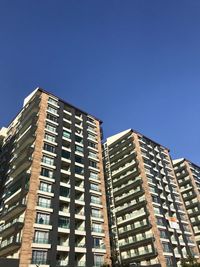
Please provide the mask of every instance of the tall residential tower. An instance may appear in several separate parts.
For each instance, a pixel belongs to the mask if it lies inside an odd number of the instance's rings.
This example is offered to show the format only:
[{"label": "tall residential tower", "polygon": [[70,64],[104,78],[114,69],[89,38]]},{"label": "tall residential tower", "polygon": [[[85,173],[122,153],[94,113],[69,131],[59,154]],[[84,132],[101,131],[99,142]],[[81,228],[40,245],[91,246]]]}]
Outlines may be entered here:
[{"label": "tall residential tower", "polygon": [[186,159],[182,158],[182,159],[175,160],[173,161],[175,173],[176,173],[177,179],[180,189],[186,208],[188,215],[190,219],[195,237],[198,244],[199,251],[200,253],[200,167]]},{"label": "tall residential tower", "polygon": [[62,266],[77,267],[87,267],[100,266],[105,262],[110,263],[110,254],[105,189],[103,173],[101,142],[101,122],[96,118],[49,93],[38,88],[25,99],[23,108],[6,129],[2,129],[0,138],[2,145],[0,156],[0,175],[1,181],[0,204],[0,258],[6,258],[19,259],[19,267],[58,267]]},{"label": "tall residential tower", "polygon": [[104,155],[106,183],[108,193],[110,233],[111,237],[112,258],[114,263],[120,262],[134,266],[151,266],[170,267],[181,266],[181,259],[186,258],[189,253],[199,259],[197,247],[187,214],[182,199],[177,183],[168,149],[137,132],[131,129],[109,137],[104,144]]}]

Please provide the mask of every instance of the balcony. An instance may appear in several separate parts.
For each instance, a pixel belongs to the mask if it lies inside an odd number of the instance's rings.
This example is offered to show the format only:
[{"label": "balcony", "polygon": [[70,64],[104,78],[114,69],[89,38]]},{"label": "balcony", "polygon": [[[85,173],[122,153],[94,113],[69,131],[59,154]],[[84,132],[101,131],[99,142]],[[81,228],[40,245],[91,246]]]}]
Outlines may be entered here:
[{"label": "balcony", "polygon": [[4,220],[7,221],[11,219],[13,217],[15,217],[20,214],[25,210],[26,206],[27,205],[17,203],[16,204],[12,206],[7,209],[3,208],[5,209],[1,212],[0,216],[0,220]]},{"label": "balcony", "polygon": [[117,196],[122,192],[126,191],[127,190],[128,190],[134,186],[132,185],[140,184],[142,182],[142,178],[141,177],[138,177],[134,178],[130,179],[132,178],[129,179],[127,183],[123,183],[121,186],[116,188],[116,186],[113,190],[114,195]]},{"label": "balcony", "polygon": [[152,225],[149,223],[141,224],[143,223],[138,223],[137,225],[133,225],[133,223],[130,227],[130,225],[125,229],[123,228],[119,229],[118,233],[120,238],[127,237],[131,234],[133,234],[134,232],[134,234],[147,231],[147,230],[151,229]]},{"label": "balcony", "polygon": [[0,257],[5,257],[10,254],[12,254],[20,248],[21,244],[21,242],[15,241],[14,242],[13,238],[9,238],[11,239],[2,242],[0,246]]},{"label": "balcony", "polygon": [[15,220],[0,227],[0,235],[3,239],[4,238],[9,235],[9,236],[12,235],[17,229],[18,231],[23,227],[24,223],[24,219],[20,218],[16,219]]},{"label": "balcony", "polygon": [[115,196],[115,201],[116,205],[118,203],[122,203],[126,202],[131,199],[135,198],[135,197],[140,195],[143,194],[144,194],[144,190],[140,187],[139,187],[134,190],[130,190],[129,193],[125,193],[120,196],[116,197]]},{"label": "balcony", "polygon": [[134,211],[130,214],[126,214],[126,218],[117,217],[119,218],[117,218],[117,222],[118,226],[121,225],[126,224],[130,224],[130,222],[136,220],[140,217],[146,217],[150,214],[147,212],[143,209],[142,209],[138,211]]},{"label": "balcony", "polygon": [[146,237],[136,238],[133,240],[129,242],[120,242],[119,240],[119,244],[120,250],[121,251],[134,248],[144,245],[146,245],[150,243],[153,244],[154,240],[155,240],[152,235],[147,235]]}]

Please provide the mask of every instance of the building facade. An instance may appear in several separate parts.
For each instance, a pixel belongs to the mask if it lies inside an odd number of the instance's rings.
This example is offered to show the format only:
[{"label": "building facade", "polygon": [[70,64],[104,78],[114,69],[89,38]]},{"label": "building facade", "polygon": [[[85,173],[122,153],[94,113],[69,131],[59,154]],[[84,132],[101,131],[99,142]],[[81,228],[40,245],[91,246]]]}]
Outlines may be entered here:
[{"label": "building facade", "polygon": [[200,167],[186,159],[182,158],[182,159],[173,160],[174,168],[179,186],[185,206],[192,226],[196,241],[198,245],[199,253],[200,251]]},{"label": "building facade", "polygon": [[75,267],[87,267],[100,266],[104,263],[110,263],[110,245],[109,238],[105,188],[103,172],[101,144],[101,121],[42,89],[38,88],[25,99],[23,108],[6,129],[1,130],[0,177],[1,177],[0,208],[0,258],[18,260],[20,267],[58,267],[62,266]]},{"label": "building facade", "polygon": [[119,262],[131,266],[151,266],[170,267],[181,266],[181,259],[186,258],[188,254],[192,254],[195,258],[199,259],[199,254],[187,213],[186,212],[178,185],[176,179],[168,149],[131,129],[109,137],[103,145],[103,150],[108,204],[109,208],[109,221],[111,242],[112,258],[115,267]]}]

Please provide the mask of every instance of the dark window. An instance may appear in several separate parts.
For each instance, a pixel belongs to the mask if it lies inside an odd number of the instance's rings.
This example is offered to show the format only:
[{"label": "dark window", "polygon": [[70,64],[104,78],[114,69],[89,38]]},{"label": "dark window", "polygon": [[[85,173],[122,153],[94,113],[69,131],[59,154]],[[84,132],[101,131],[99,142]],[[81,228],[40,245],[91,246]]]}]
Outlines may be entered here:
[{"label": "dark window", "polygon": [[62,150],[62,154],[61,154],[63,158],[70,159],[70,152],[66,151],[67,150]]},{"label": "dark window", "polygon": [[44,150],[48,151],[52,153],[55,153],[55,147],[51,145],[45,143],[44,146]]},{"label": "dark window", "polygon": [[76,155],[75,157],[75,161],[78,163],[84,164],[83,163],[83,158],[79,156]]},{"label": "dark window", "polygon": [[93,161],[90,160],[89,162],[89,166],[96,168],[97,168],[97,163]]},{"label": "dark window", "polygon": [[78,174],[83,174],[84,172],[83,168],[79,167],[80,166],[75,166],[75,173]]},{"label": "dark window", "polygon": [[41,171],[41,175],[46,177],[53,178],[53,171],[45,168],[42,168]]},{"label": "dark window", "polygon": [[70,192],[69,188],[68,188],[61,186],[60,189],[60,196],[69,197],[70,193]]},{"label": "dark window", "polygon": [[83,143],[83,138],[79,137],[80,136],[75,135],[75,141],[79,143]]},{"label": "dark window", "polygon": [[88,146],[93,147],[91,148],[96,148],[96,144],[92,142],[88,142]]},{"label": "dark window", "polygon": [[54,116],[50,114],[47,114],[47,119],[48,119],[54,122],[58,122],[58,121],[57,117]]}]

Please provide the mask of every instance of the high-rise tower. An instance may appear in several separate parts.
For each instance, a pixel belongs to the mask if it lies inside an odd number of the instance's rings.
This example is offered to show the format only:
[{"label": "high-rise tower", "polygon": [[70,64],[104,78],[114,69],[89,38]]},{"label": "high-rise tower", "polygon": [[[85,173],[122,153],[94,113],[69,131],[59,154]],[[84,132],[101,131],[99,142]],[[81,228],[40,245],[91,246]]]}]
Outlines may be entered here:
[{"label": "high-rise tower", "polygon": [[153,266],[170,267],[181,266],[181,259],[186,258],[188,254],[192,254],[195,258],[199,258],[197,247],[191,227],[182,199],[176,179],[168,149],[137,132],[131,129],[115,135],[108,138],[104,144],[104,155],[106,182],[108,197],[110,233],[111,237],[112,257],[114,263],[120,262],[134,266]]},{"label": "high-rise tower", "polygon": [[106,201],[102,162],[101,141],[101,122],[96,118],[53,95],[39,88],[38,88],[25,99],[23,108],[6,129],[1,130],[1,139],[2,147],[0,155],[0,173],[1,181],[0,204],[0,258],[6,258],[19,259],[19,267],[31,267],[35,266],[52,267],[68,266],[73,267],[87,267],[100,266],[105,262],[110,263],[110,253]]},{"label": "high-rise tower", "polygon": [[199,251],[200,253],[200,167],[190,161],[186,159],[182,158],[183,159],[174,160],[173,162],[176,175],[179,186],[186,209],[192,226],[196,241],[198,245]]}]

